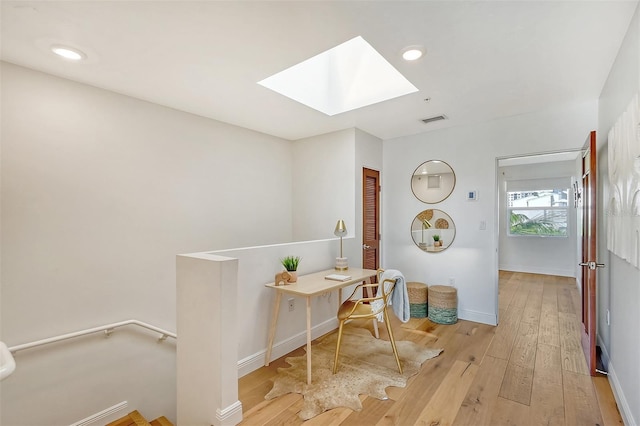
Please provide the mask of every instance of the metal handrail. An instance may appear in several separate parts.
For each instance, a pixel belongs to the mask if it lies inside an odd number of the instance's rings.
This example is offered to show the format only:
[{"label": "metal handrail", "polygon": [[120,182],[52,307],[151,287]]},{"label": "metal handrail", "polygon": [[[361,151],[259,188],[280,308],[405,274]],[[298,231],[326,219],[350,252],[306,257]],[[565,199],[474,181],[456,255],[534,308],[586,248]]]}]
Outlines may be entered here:
[{"label": "metal handrail", "polygon": [[131,325],[136,325],[161,334],[158,340],[160,342],[165,340],[169,337],[177,339],[177,335],[173,333],[154,326],[137,320],[132,319],[83,330],[36,341],[15,346],[9,347],[9,351],[13,354],[20,351],[44,345],[99,332],[104,332],[106,336],[109,336],[115,328]]}]

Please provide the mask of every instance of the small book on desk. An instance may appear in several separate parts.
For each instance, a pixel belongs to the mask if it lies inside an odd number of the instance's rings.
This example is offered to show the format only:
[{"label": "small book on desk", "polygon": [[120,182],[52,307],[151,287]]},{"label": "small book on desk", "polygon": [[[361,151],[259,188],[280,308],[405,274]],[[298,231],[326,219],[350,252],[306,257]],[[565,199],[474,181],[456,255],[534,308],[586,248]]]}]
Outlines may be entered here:
[{"label": "small book on desk", "polygon": [[351,279],[352,277],[348,275],[338,274],[330,274],[326,276],[325,275],[325,279],[337,281],[347,281]]}]

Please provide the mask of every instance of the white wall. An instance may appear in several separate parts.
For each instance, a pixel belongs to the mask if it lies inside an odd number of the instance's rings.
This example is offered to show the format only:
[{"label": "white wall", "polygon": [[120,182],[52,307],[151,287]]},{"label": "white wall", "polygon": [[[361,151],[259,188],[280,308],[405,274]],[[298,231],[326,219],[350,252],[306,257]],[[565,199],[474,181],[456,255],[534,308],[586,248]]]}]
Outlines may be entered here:
[{"label": "white wall", "polygon": [[503,270],[575,277],[577,261],[575,247],[578,236],[576,229],[576,217],[571,190],[569,194],[567,217],[568,223],[568,237],[546,237],[508,236],[508,220],[506,210],[507,204],[506,197],[505,182],[509,180],[529,180],[534,179],[567,177],[567,182],[571,182],[570,178],[576,174],[575,162],[570,161],[539,164],[530,164],[514,166],[500,167],[498,176],[500,225],[498,230],[500,235],[499,246],[499,268]]},{"label": "white wall", "polygon": [[[640,13],[637,8],[632,22],[601,93],[599,103],[599,122],[597,139],[598,149],[599,196],[598,211],[599,262],[607,264],[605,268],[598,270],[598,338],[604,354],[609,361],[609,377],[626,425],[640,425],[640,338],[640,274],[640,270],[606,250],[606,221],[605,210],[608,196],[608,172],[607,135],[612,126],[625,109],[632,98],[640,89]],[[606,321],[606,311],[610,311],[610,327]]]},{"label": "white wall", "polygon": [[354,182],[355,140],[355,128],[299,140],[293,144],[293,172],[292,177],[293,195],[292,199],[293,217],[293,241],[304,241],[331,238],[338,220],[344,219],[348,229],[354,225],[355,205],[355,194],[353,185],[345,185],[344,182]]},{"label": "white wall", "polygon": [[[383,141],[384,179],[383,230],[385,237],[384,250],[386,263],[392,263],[403,272],[408,280],[447,285],[452,277],[458,290],[460,318],[493,324],[497,320],[497,201],[496,158],[516,155],[579,148],[588,134],[597,124],[597,106],[595,102],[586,102],[464,127],[445,129]],[[456,226],[456,237],[451,247],[440,253],[426,253],[417,248],[411,239],[410,227],[415,215],[427,206],[443,210],[451,216]],[[456,187],[450,197],[442,203],[427,205],[415,198],[410,187],[411,176],[418,164],[431,159],[440,159],[450,164],[456,175]],[[466,191],[477,190],[478,201],[466,201]],[[479,230],[480,221],[486,221],[486,230]]]},{"label": "white wall", "polygon": [[[10,346],[133,317],[175,332],[175,254],[220,248],[281,242],[291,240],[291,199],[291,173],[291,142],[4,63],[2,67],[1,129],[2,263],[1,339]],[[156,344],[154,336],[144,332],[118,331],[108,339],[96,336],[17,354],[17,372],[2,382],[1,421],[3,425],[72,423],[124,400],[148,417],[163,415],[175,420],[175,343]]]},{"label": "white wall", "polygon": [[[282,270],[279,259],[287,255],[302,256],[298,274],[307,274],[333,267],[339,248],[338,239],[332,235],[331,239],[214,251],[216,255],[239,258],[238,283],[238,328],[241,332],[238,345],[239,365],[239,375],[244,375],[260,367],[263,363],[272,311],[274,292],[263,285],[273,281],[274,275]],[[356,129],[329,134],[324,137],[312,138],[314,142],[321,142],[331,147],[333,152],[342,151],[342,157],[351,159],[351,163],[339,166],[352,170],[341,173],[342,179],[328,178],[331,183],[345,188],[344,193],[352,192],[351,200],[355,200],[355,209],[352,203],[340,207],[346,218],[349,235],[344,238],[344,254],[349,260],[349,266],[358,267],[362,266],[362,172],[362,166],[380,171],[382,163],[382,140]],[[295,311],[289,312],[286,302],[281,305],[272,358],[277,358],[305,344],[306,340],[306,325],[305,300],[297,299]],[[312,299],[312,332],[315,338],[336,328],[337,293]],[[335,210],[316,206],[317,211],[313,213],[319,221],[329,222],[329,235],[335,227]],[[332,168],[318,170],[312,176],[317,181],[324,181],[325,177],[334,173]],[[307,146],[293,152],[307,152]],[[313,146],[310,151],[323,149]],[[316,196],[309,201],[317,200]]]}]

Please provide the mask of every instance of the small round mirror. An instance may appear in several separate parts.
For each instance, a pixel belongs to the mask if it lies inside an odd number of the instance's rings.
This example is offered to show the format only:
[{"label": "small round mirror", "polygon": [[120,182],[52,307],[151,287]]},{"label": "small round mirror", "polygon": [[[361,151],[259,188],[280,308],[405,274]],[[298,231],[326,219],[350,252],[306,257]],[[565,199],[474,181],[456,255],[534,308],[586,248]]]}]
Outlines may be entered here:
[{"label": "small round mirror", "polygon": [[443,211],[438,209],[428,209],[419,213],[414,219],[411,226],[411,234],[414,242],[422,251],[435,253],[443,251],[451,245],[455,237],[456,232],[454,223],[451,217]]},{"label": "small round mirror", "polygon": [[414,194],[420,201],[431,204],[438,203],[446,199],[452,192],[455,186],[456,179],[452,168],[446,162],[438,160],[431,160],[421,164],[413,173],[411,181],[411,188]]}]

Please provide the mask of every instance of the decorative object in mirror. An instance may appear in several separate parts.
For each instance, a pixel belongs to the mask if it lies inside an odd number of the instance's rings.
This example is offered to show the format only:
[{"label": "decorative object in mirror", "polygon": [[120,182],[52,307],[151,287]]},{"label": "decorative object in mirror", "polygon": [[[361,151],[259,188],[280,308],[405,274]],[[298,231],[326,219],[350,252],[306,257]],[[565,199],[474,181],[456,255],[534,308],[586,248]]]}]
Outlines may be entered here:
[{"label": "decorative object in mirror", "polygon": [[411,189],[415,196],[421,201],[430,204],[438,203],[446,199],[453,191],[456,181],[455,173],[449,164],[440,160],[431,160],[423,163],[417,167],[412,176],[411,181]]},{"label": "decorative object in mirror", "polygon": [[418,213],[414,219],[411,226],[411,234],[414,242],[422,251],[433,253],[440,252],[448,248],[452,243],[455,237],[455,225],[451,217],[444,211],[437,209],[428,209]]},{"label": "decorative object in mirror", "polygon": [[340,219],[337,223],[334,231],[334,235],[340,238],[340,256],[336,258],[336,262],[335,269],[342,271],[348,269],[348,262],[346,257],[343,257],[343,243],[342,238],[347,235],[347,229],[344,220]]}]

